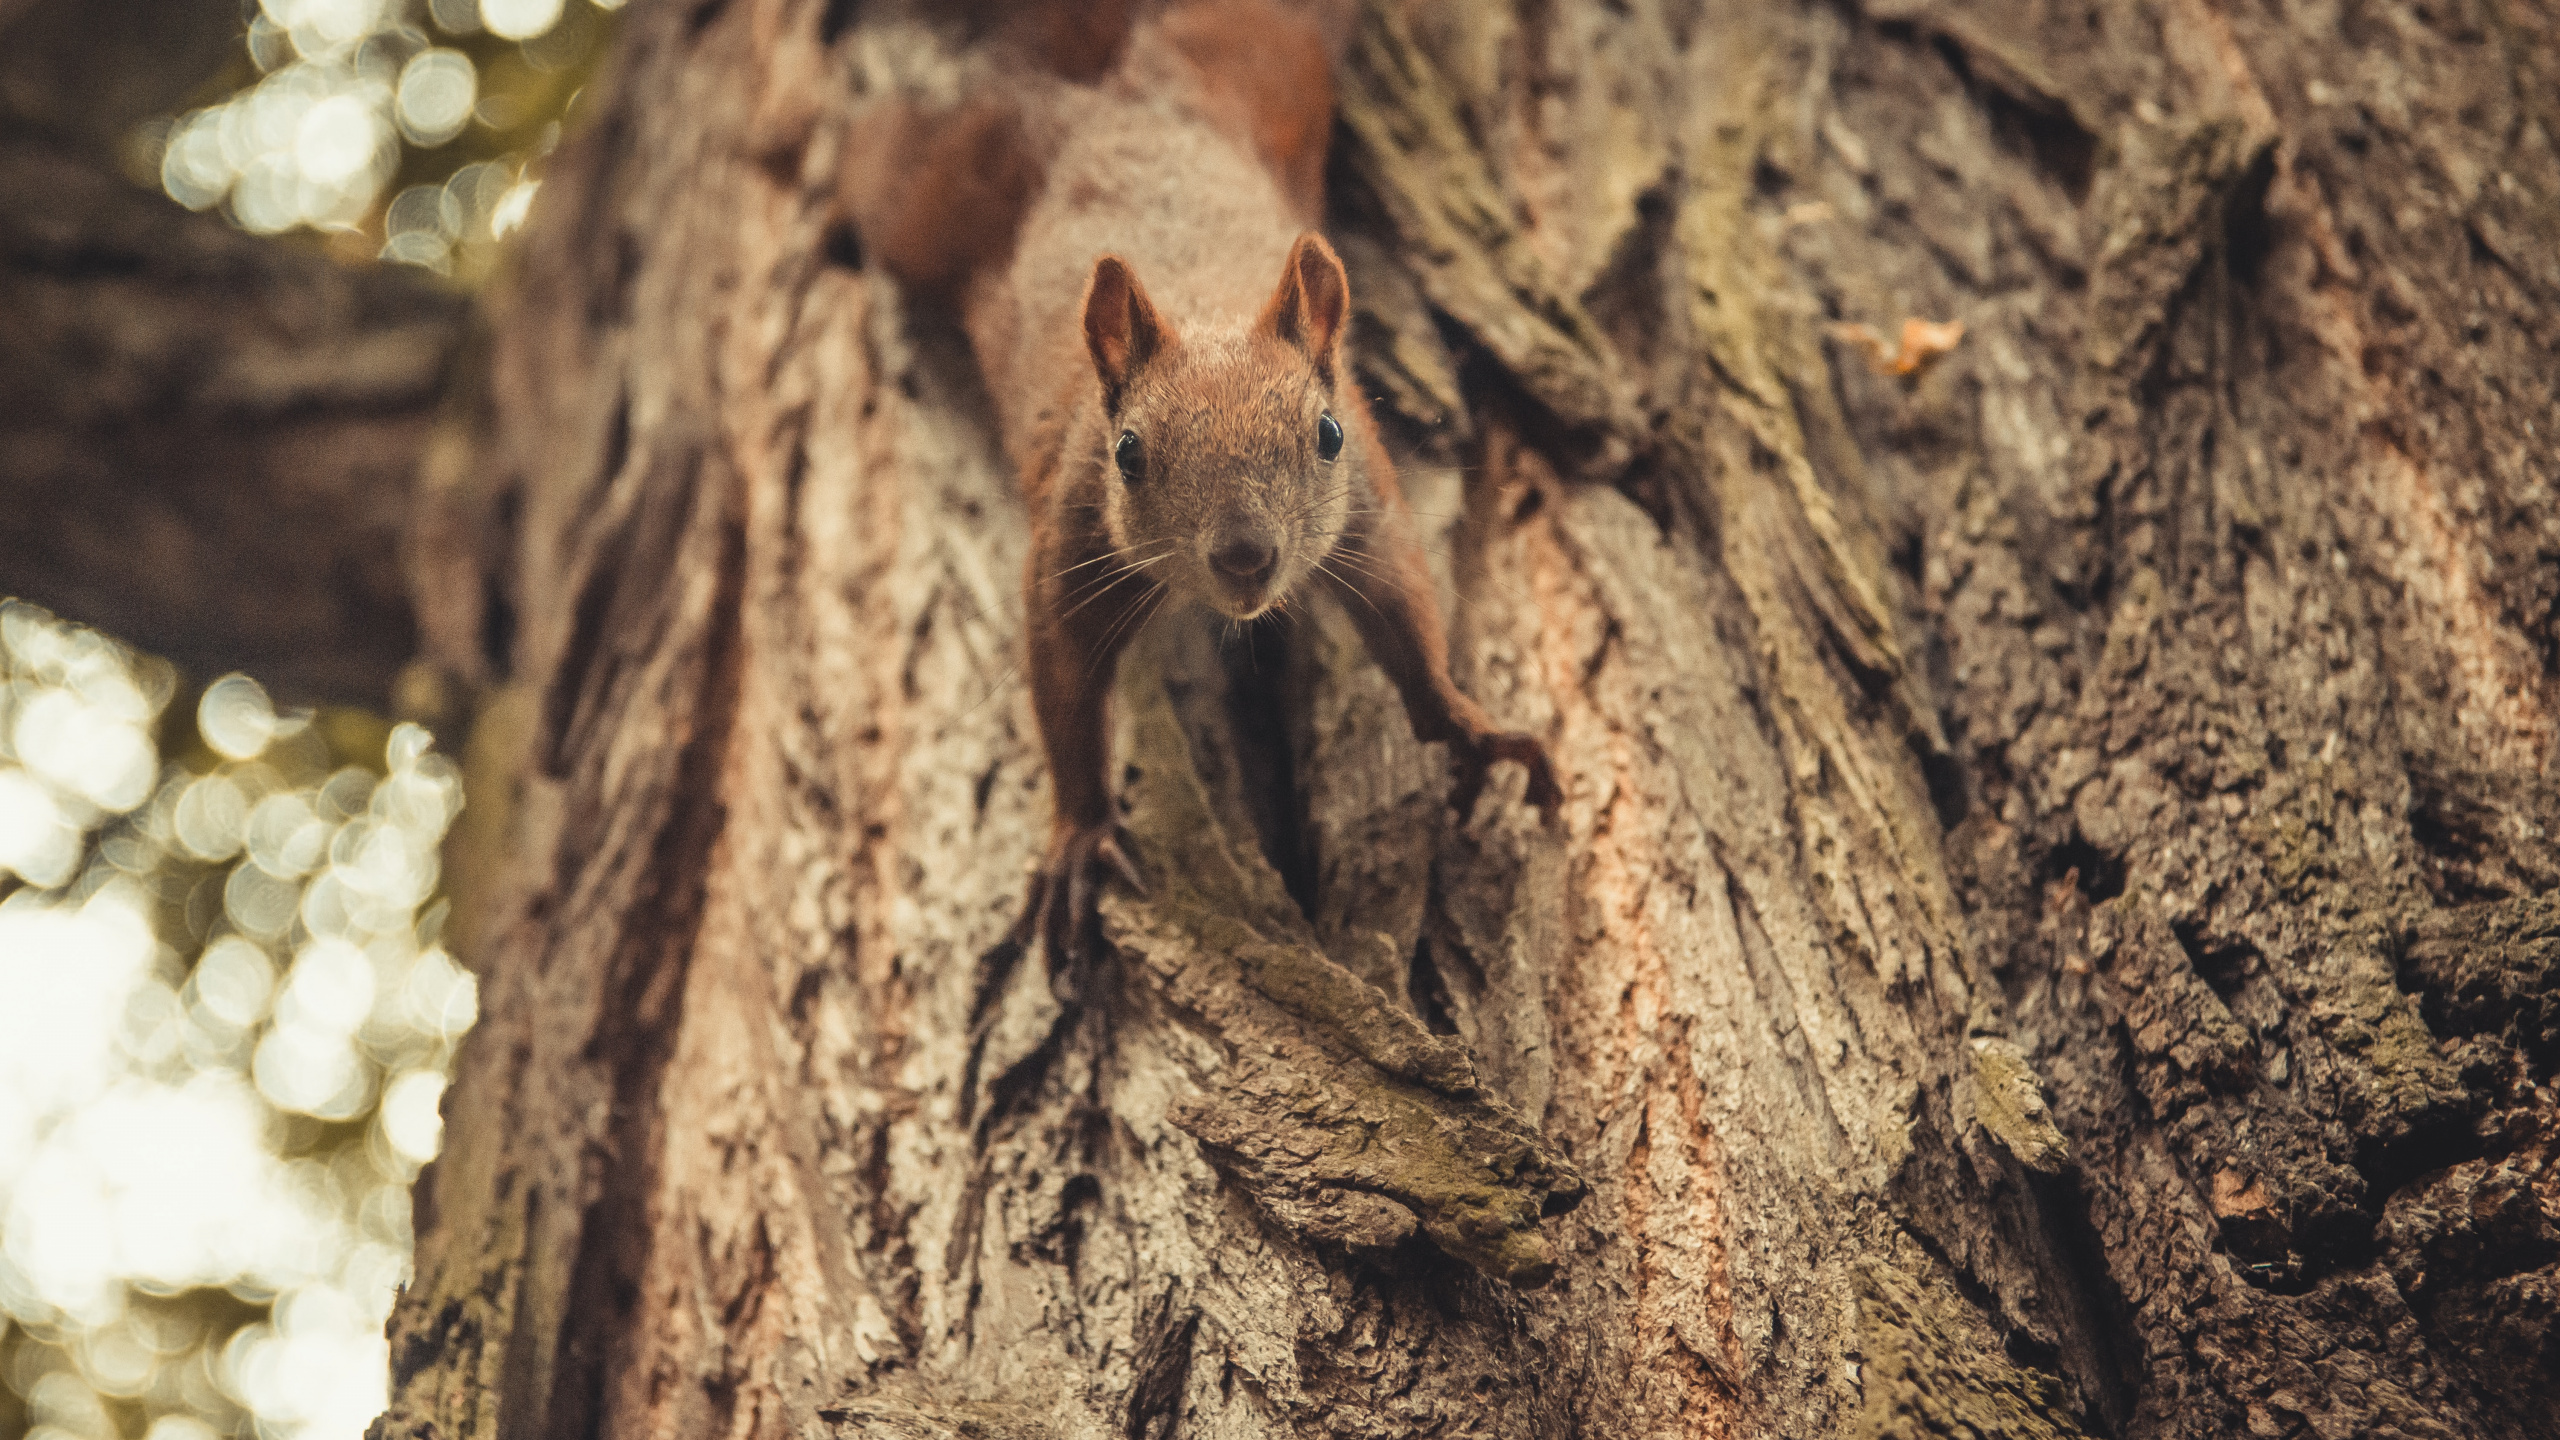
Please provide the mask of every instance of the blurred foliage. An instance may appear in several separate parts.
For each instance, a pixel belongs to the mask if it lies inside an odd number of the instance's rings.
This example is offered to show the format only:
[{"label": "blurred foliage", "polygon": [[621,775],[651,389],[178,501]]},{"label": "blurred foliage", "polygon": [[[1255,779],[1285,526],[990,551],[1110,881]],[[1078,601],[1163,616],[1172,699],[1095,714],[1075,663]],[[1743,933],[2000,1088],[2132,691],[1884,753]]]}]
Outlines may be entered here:
[{"label": "blurred foliage", "polygon": [[[410,1185],[440,1141],[439,1101],[455,1048],[477,1013],[474,979],[442,946],[440,842],[462,806],[459,773],[422,728],[351,710],[278,711],[249,676],[196,684],[107,637],[0,596],[0,1437],[178,1440],[234,1435],[354,1440],[385,1401],[384,1318],[411,1261]],[[0,109],[38,131],[112,152],[134,178],[246,228],[355,262],[407,262],[469,286],[490,273],[606,48],[621,0],[156,0],[100,11],[76,0],[39,0],[0,58]]]}]

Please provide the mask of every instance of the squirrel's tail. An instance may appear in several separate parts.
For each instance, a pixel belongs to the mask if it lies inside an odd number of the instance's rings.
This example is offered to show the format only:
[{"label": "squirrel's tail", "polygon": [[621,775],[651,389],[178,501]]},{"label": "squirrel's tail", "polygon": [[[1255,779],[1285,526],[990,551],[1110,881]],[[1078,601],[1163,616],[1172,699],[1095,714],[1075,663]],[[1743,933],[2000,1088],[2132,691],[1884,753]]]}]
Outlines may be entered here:
[{"label": "squirrel's tail", "polygon": [[911,288],[948,296],[1010,256],[1024,215],[1038,194],[1057,141],[1055,117],[1046,113],[1061,86],[1092,85],[1182,96],[1200,114],[1257,152],[1310,225],[1318,223],[1333,101],[1331,71],[1350,30],[1351,0],[962,0],[963,27],[983,40],[997,70],[950,105],[884,98],[857,120],[840,186],[839,202],[871,258]]},{"label": "squirrel's tail", "polygon": [[958,39],[987,62],[955,104],[886,97],[857,116],[839,187],[839,203],[871,258],[909,287],[950,296],[973,275],[1001,264],[1010,255],[1025,212],[1040,189],[1057,136],[1046,112],[1060,83],[1092,84],[1105,78],[1123,52],[1141,0],[957,0],[942,7],[945,18],[956,22]]},{"label": "squirrel's tail", "polygon": [[841,203],[869,257],[910,288],[942,295],[955,294],[973,274],[1000,263],[1010,254],[1024,212],[1039,189],[1043,168],[1020,105],[1008,96],[982,93],[939,109],[903,99],[881,101],[857,123],[840,190]]},{"label": "squirrel's tail", "polygon": [[[1351,7],[1342,0],[1179,0],[1167,6],[1148,33],[1187,69],[1192,102],[1207,119],[1256,153],[1309,226],[1321,224],[1324,171],[1335,103],[1331,72],[1348,34]],[[1166,84],[1169,78],[1148,63],[1147,46],[1140,46],[1129,67],[1137,84]]]}]

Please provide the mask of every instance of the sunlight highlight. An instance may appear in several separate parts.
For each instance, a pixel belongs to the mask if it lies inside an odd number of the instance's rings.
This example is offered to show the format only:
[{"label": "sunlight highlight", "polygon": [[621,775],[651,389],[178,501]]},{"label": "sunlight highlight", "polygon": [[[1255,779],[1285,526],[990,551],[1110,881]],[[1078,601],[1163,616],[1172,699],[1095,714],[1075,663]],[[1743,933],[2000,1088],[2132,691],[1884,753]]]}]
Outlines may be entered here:
[{"label": "sunlight highlight", "polygon": [[[558,69],[592,45],[593,26],[564,25],[565,0],[436,0],[422,7],[401,0],[259,0],[244,36],[261,78],[222,101],[146,128],[163,190],[191,210],[219,209],[242,228],[264,235],[297,228],[356,233],[380,223],[384,258],[450,273],[459,247],[498,239],[522,221],[529,170],[551,146],[557,126],[535,137],[505,141],[518,149],[504,160],[463,166],[443,184],[410,185],[384,201],[410,150],[431,150],[455,141],[476,123],[503,134],[527,122],[524,75]],[[480,31],[521,46],[521,60],[460,48]],[[618,0],[587,0],[598,12],[619,9]],[[537,99],[534,117],[562,98]]]},{"label": "sunlight highlight", "polygon": [[[409,1184],[441,1143],[440,1102],[454,1047],[477,1016],[475,981],[439,944],[438,845],[461,805],[459,774],[416,725],[370,729],[372,749],[345,757],[312,713],[280,711],[254,680],[228,675],[206,686],[195,707],[198,767],[159,761],[149,728],[176,688],[169,670],[24,604],[0,604],[0,862],[21,882],[0,896],[0,1322],[19,1327],[5,1379],[49,1437],[122,1434],[105,1402],[138,1404],[147,1440],[197,1440],[252,1425],[259,1436],[354,1440],[387,1400],[383,1323],[410,1261]],[[354,13],[306,7],[295,19],[322,35]]]}]

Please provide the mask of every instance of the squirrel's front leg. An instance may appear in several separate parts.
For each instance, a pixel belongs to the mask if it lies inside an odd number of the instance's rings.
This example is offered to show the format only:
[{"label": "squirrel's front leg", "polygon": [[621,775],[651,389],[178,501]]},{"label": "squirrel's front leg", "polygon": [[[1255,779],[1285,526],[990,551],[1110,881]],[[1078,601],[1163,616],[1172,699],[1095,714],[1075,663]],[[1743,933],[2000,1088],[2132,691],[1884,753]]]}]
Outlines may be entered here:
[{"label": "squirrel's front leg", "polygon": [[1035,711],[1051,773],[1054,809],[1050,840],[1011,938],[1026,946],[1036,934],[1046,947],[1052,980],[1062,999],[1074,999],[1088,944],[1095,931],[1101,871],[1106,867],[1141,894],[1145,891],[1126,837],[1116,822],[1109,783],[1109,702],[1118,655],[1161,598],[1161,590],[1133,574],[1113,571],[1110,553],[1079,557],[1036,536],[1026,586],[1030,678]]},{"label": "squirrel's front leg", "polygon": [[1346,599],[1345,607],[1374,659],[1395,683],[1418,740],[1448,742],[1455,781],[1451,798],[1462,818],[1469,814],[1493,761],[1518,762],[1528,773],[1526,797],[1549,823],[1554,820],[1563,796],[1544,742],[1525,732],[1500,730],[1480,705],[1456,687],[1449,674],[1445,633],[1420,552],[1408,535],[1400,497],[1383,497],[1386,523],[1350,530],[1341,543],[1349,563],[1320,571]]}]

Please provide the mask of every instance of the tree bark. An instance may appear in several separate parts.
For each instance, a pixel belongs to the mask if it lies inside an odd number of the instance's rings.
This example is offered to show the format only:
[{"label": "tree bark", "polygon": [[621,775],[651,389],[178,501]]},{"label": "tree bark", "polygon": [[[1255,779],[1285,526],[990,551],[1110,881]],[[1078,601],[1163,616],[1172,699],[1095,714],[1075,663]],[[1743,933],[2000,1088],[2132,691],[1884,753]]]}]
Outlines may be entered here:
[{"label": "tree bark", "polygon": [[[1371,1436],[2560,1435],[2556,701],[2560,528],[2546,427],[2560,425],[2560,13],[2533,2],[1802,6],[1378,0],[1343,61],[1332,227],[1352,265],[1364,375],[1387,400],[1445,571],[1461,681],[1504,722],[1543,732],[1570,780],[1563,832],[1541,832],[1509,780],[1463,817],[1339,615],[1228,646],[1204,623],[1160,623],[1120,690],[1131,819],[1155,890],[1106,903],[1112,958],[1076,1004],[1002,941],[1036,855],[1046,797],[1017,654],[1025,522],[953,323],[865,271],[833,200],[859,87],[932,83],[956,40],[814,0],[634,5],[593,124],[555,157],[516,269],[498,293],[479,477],[426,521],[457,537],[416,595],[431,660],[506,674],[472,737],[454,930],[484,978],[394,1335],[393,1435]],[[1832,327],[1963,320],[1955,349],[1888,376]]]},{"label": "tree bark", "polygon": [[[138,0],[105,8],[79,0],[0,5],[0,580],[0,592],[36,600],[172,660],[200,678],[249,669],[290,701],[391,705],[396,675],[419,648],[406,574],[413,490],[435,481],[429,457],[448,386],[461,369],[468,303],[401,270],[341,267],[308,243],[253,239],[210,215],[191,216],[117,173],[135,124],[183,105],[239,49],[237,16],[196,0]],[[431,692],[409,694],[411,708],[442,709]],[[420,532],[422,558],[438,538]]]}]

